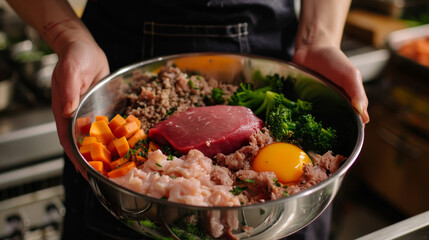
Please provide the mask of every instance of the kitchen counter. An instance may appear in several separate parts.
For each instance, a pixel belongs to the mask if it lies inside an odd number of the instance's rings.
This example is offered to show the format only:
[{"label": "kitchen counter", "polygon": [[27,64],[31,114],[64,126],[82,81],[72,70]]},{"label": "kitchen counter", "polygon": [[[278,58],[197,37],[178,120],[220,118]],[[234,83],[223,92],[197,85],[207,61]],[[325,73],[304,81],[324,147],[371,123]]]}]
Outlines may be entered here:
[{"label": "kitchen counter", "polygon": [[410,239],[429,240],[429,211],[426,212],[422,213],[387,227],[366,235],[359,238],[356,240],[385,240],[392,239],[401,240]]},{"label": "kitchen counter", "polygon": [[58,139],[55,122],[50,107],[46,106],[46,107],[31,109],[10,114],[0,116],[0,172],[22,165],[28,164],[35,161],[39,161],[48,158],[57,157],[61,156],[63,151]]}]

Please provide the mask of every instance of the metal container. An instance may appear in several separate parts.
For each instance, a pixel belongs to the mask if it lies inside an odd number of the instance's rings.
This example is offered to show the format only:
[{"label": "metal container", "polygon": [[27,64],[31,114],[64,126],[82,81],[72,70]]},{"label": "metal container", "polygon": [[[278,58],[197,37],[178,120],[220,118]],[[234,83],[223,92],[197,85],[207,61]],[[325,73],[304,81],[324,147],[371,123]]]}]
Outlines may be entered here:
[{"label": "metal container", "polygon": [[[111,214],[130,227],[148,237],[156,238],[167,237],[180,239],[176,234],[186,232],[187,228],[177,223],[181,220],[190,216],[207,226],[208,216],[216,215],[225,220],[232,218],[237,221],[238,227],[232,233],[237,237],[243,239],[277,239],[292,234],[309,224],[321,214],[330,204],[339,190],[343,178],[358,156],[362,147],[364,135],[363,124],[359,115],[355,112],[344,93],[335,85],[320,76],[293,64],[277,60],[257,56],[215,53],[197,53],[163,57],[141,62],[121,69],[111,74],[91,89],[81,101],[79,106],[70,122],[69,132],[74,154],[71,158],[76,158],[84,167],[91,187],[99,200]],[[292,75],[298,79],[295,86],[299,98],[314,102],[315,115],[323,121],[334,125],[340,134],[344,136],[343,144],[336,151],[348,157],[336,173],[325,181],[297,194],[277,200],[251,205],[232,207],[202,207],[180,204],[161,199],[157,199],[134,192],[114,183],[91,168],[79,152],[77,143],[78,139],[82,134],[76,126],[77,119],[89,117],[93,120],[96,115],[105,115],[111,118],[116,114],[124,112],[125,108],[124,94],[128,89],[134,71],[153,72],[167,64],[177,65],[183,71],[202,74],[203,76],[225,82],[250,82],[253,74],[258,71],[264,75],[277,73],[284,76]],[[253,231],[245,232],[250,227]]]}]

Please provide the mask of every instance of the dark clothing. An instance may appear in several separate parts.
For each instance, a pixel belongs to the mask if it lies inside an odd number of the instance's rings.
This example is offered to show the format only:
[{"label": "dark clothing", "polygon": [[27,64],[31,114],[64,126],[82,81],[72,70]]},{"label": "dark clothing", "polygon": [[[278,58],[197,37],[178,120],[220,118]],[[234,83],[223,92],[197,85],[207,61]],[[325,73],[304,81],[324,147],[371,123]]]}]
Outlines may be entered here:
[{"label": "dark clothing", "polygon": [[149,58],[180,53],[214,51],[248,53],[267,56],[289,60],[293,52],[293,43],[297,29],[297,23],[292,0],[275,1],[255,0],[238,1],[234,0],[151,0],[122,2],[97,0],[98,1],[89,1],[82,18],[98,43],[106,53],[112,71],[124,66]]},{"label": "dark clothing", "polygon": [[[292,0],[277,1],[255,0],[240,1],[236,0],[158,0],[122,1],[89,0],[82,19],[89,29],[97,42],[107,55],[111,72],[121,67],[150,58],[172,54],[194,52],[233,52],[254,54],[289,60],[293,53],[293,43],[297,29],[297,23]],[[64,228],[64,239],[143,239],[145,238],[118,221],[97,201],[88,184],[75,170],[70,160],[66,160],[64,176],[64,183],[66,191],[66,207],[67,211]],[[320,230],[326,234],[329,229],[330,211],[326,211],[316,222],[320,221],[322,224],[315,223],[293,235],[289,239],[323,239],[319,234]]]}]

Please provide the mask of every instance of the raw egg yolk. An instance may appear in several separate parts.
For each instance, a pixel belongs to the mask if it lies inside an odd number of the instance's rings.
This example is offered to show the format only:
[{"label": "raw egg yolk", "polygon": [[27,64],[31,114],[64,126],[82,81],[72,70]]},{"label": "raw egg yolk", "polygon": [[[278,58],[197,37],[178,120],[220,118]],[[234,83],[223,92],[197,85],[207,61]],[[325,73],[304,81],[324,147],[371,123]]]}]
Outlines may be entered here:
[{"label": "raw egg yolk", "polygon": [[282,183],[286,183],[298,181],[301,176],[303,172],[303,163],[307,164],[312,163],[308,155],[296,145],[288,143],[279,142],[268,145],[260,150],[256,156],[253,162],[253,169],[258,172],[267,171],[273,172],[277,175],[278,181]]}]

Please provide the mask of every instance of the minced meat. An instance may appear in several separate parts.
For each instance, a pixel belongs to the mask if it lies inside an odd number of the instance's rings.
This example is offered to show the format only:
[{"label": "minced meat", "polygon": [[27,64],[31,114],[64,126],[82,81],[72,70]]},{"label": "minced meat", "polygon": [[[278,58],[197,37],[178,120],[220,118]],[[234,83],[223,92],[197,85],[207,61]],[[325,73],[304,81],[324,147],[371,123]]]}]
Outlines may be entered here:
[{"label": "minced meat", "polygon": [[137,117],[141,120],[143,130],[147,131],[157,123],[175,112],[183,111],[191,107],[205,106],[213,101],[211,98],[213,88],[218,88],[223,90],[225,99],[229,98],[238,87],[231,84],[224,84],[212,79],[207,79],[199,75],[189,75],[183,72],[179,68],[168,66],[162,69],[157,76],[148,75],[137,69],[133,74],[133,80],[130,87],[131,92],[128,96],[129,104],[126,110],[126,115],[133,115]]}]

